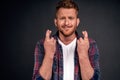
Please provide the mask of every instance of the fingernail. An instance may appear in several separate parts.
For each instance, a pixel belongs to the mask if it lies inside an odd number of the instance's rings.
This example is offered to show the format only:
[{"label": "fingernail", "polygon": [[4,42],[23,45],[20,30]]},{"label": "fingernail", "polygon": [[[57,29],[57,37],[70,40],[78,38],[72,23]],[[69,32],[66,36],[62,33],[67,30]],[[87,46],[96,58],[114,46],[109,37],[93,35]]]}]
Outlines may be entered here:
[{"label": "fingernail", "polygon": [[85,31],[82,31],[83,35]]}]

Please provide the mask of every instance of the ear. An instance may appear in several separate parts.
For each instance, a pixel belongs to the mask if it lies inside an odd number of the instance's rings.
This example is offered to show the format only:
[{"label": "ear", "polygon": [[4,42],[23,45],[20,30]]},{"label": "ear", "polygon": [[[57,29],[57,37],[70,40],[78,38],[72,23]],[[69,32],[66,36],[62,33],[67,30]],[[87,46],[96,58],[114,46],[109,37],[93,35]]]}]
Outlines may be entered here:
[{"label": "ear", "polygon": [[57,26],[57,21],[55,17],[54,22],[55,26]]},{"label": "ear", "polygon": [[80,18],[77,18],[77,27],[80,23]]}]

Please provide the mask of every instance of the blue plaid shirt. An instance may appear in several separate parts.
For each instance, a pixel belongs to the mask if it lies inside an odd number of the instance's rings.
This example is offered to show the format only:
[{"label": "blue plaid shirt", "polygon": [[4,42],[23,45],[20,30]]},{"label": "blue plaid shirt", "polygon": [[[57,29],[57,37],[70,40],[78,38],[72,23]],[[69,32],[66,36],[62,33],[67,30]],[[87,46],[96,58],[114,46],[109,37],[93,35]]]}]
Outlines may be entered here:
[{"label": "blue plaid shirt", "polygon": [[[63,70],[63,57],[62,48],[60,44],[59,45],[58,40],[57,42],[56,51],[54,56],[54,60],[52,70],[52,75],[51,80],[63,80],[63,73],[64,75]],[[90,79],[93,80],[98,80],[100,79],[100,75],[99,60],[99,54],[97,46],[95,41],[91,39],[89,39],[90,45],[90,47],[88,51],[89,59],[91,64],[94,69],[94,74],[92,78]],[[32,80],[45,80],[40,76],[39,72],[39,69],[41,65],[45,54],[44,49],[43,42],[44,44],[44,39],[43,39],[39,41],[38,41],[36,45],[35,50],[34,56],[35,58],[34,67]],[[74,80],[82,80],[81,77],[80,68],[77,50],[77,45],[74,53],[75,57],[74,58]],[[53,37],[57,40],[58,36],[58,31]],[[80,36],[77,34],[77,31],[76,33],[78,40]]]}]

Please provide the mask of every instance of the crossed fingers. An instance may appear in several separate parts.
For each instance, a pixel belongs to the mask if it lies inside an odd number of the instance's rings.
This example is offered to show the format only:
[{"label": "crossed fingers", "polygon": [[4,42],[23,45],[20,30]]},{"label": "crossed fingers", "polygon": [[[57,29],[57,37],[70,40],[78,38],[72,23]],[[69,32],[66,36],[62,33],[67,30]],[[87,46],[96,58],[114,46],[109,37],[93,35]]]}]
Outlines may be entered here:
[{"label": "crossed fingers", "polygon": [[82,31],[83,37],[82,39],[82,37],[79,39],[82,43],[85,39],[85,41],[88,40],[88,35],[87,31]]},{"label": "crossed fingers", "polygon": [[52,37],[51,36],[52,31],[50,30],[48,30],[46,31],[45,40],[54,40],[52,41],[56,40]]}]

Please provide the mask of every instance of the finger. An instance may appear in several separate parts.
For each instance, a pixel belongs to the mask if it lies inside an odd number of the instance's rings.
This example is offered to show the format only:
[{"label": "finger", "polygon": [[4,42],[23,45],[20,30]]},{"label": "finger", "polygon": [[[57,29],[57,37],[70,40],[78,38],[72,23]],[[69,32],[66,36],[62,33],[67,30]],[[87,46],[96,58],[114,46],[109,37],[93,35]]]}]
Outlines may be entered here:
[{"label": "finger", "polygon": [[52,31],[48,30],[46,32],[46,37],[44,38],[49,39],[50,39],[51,32]]},{"label": "finger", "polygon": [[84,39],[88,39],[88,35],[87,31],[83,31],[82,34],[83,32]]},{"label": "finger", "polygon": [[83,42],[83,38],[81,36],[79,39],[80,42]]},{"label": "finger", "polygon": [[79,43],[83,42],[83,38],[81,37],[76,41]]},{"label": "finger", "polygon": [[54,41],[54,39],[55,38],[51,37],[51,41]]},{"label": "finger", "polygon": [[54,37],[50,37],[52,38],[50,39],[55,45],[56,43],[56,39],[55,41]]},{"label": "finger", "polygon": [[56,40],[54,38],[54,42],[56,45]]},{"label": "finger", "polygon": [[79,44],[79,38],[77,41],[77,44]]}]

